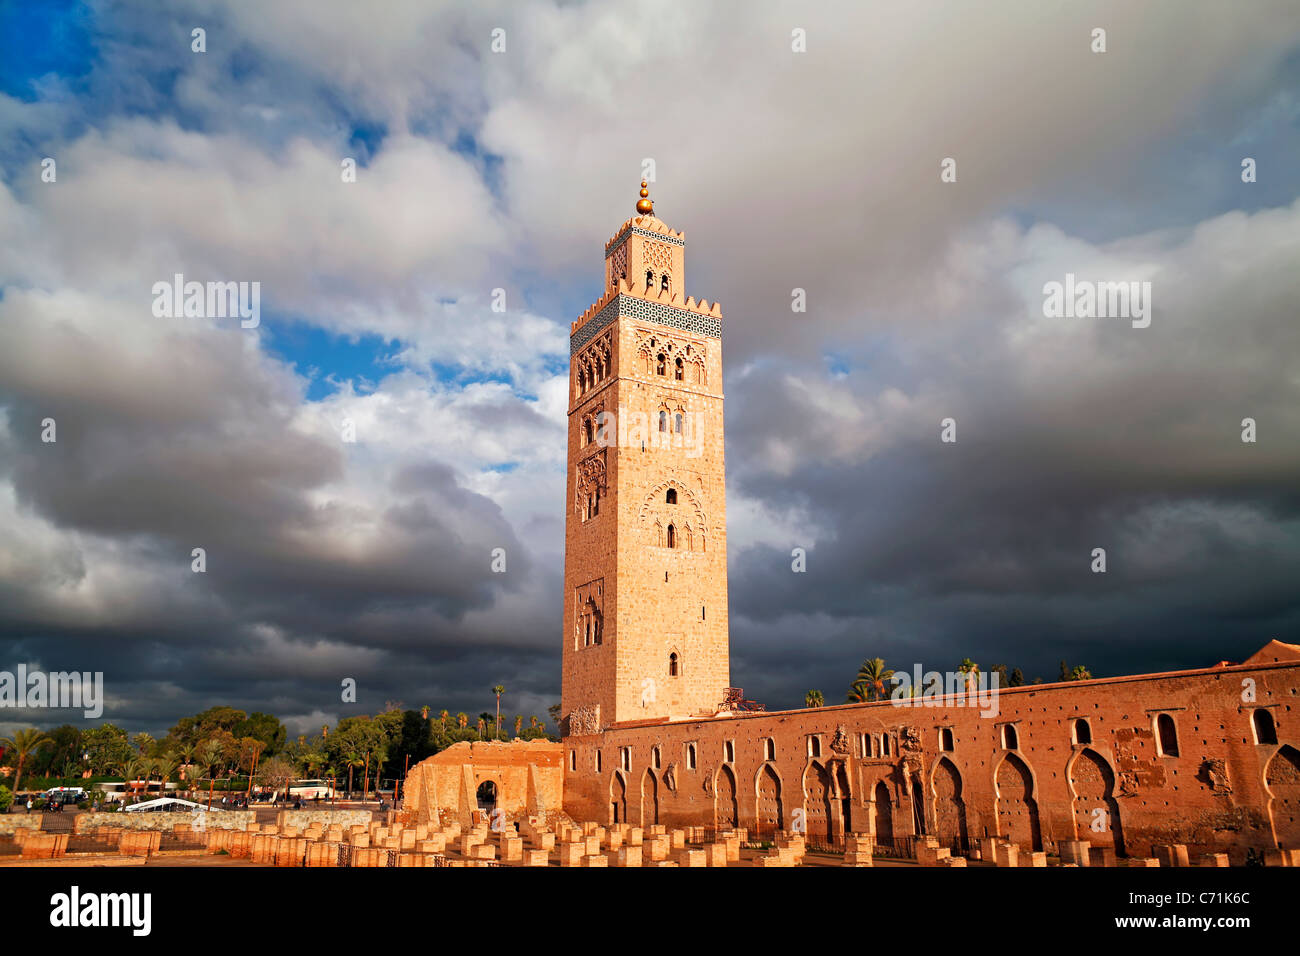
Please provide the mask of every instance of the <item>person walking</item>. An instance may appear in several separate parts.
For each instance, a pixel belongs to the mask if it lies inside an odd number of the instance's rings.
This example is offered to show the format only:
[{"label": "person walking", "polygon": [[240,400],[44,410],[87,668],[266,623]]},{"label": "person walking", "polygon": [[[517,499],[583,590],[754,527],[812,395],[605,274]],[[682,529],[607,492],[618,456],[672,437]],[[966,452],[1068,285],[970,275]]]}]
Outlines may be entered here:
[{"label": "person walking", "polygon": [[33,808],[33,801],[30,795],[27,800],[26,805],[27,813],[30,814]]}]

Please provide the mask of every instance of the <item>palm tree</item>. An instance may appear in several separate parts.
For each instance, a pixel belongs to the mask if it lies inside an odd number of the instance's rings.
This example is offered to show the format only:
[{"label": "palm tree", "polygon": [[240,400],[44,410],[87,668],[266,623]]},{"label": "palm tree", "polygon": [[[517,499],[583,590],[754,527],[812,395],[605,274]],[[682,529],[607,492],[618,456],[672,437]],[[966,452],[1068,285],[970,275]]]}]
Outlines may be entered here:
[{"label": "palm tree", "polygon": [[430,705],[423,705],[420,711],[421,715],[421,719],[427,721],[430,709]]},{"label": "palm tree", "polygon": [[885,661],[879,657],[862,662],[849,694],[849,702],[856,702],[863,700],[883,699],[886,695],[886,685],[895,672],[885,666]]},{"label": "palm tree", "polygon": [[125,791],[130,794],[133,789],[131,785],[134,781],[143,780],[147,791],[148,780],[152,769],[152,763],[149,759],[136,755],[125,759],[120,763],[119,768],[124,777]]},{"label": "palm tree", "polygon": [[358,749],[352,749],[342,756],[348,768],[348,792],[350,796],[353,788],[353,768],[365,766],[366,759]]},{"label": "palm tree", "polygon": [[812,708],[816,707],[820,707],[824,705],[824,695],[818,690],[811,690],[806,693],[805,700],[806,707]]},{"label": "palm tree", "polygon": [[323,751],[315,750],[308,750],[303,753],[301,758],[304,769],[308,777],[315,777],[317,772],[322,772],[329,757]]},{"label": "palm tree", "polygon": [[959,665],[959,672],[966,675],[966,687],[968,689],[977,682],[979,670],[978,665],[973,662],[970,658],[964,658]]},{"label": "palm tree", "polygon": [[182,763],[187,764],[192,763],[197,747],[195,743],[183,743],[174,749],[173,753]]},{"label": "palm tree", "polygon": [[523,719],[522,715],[516,715],[514,727],[515,729],[515,737],[520,737],[522,730]]},{"label": "palm tree", "polygon": [[500,699],[505,691],[504,685],[498,684],[493,687],[492,690],[496,697],[496,721],[494,727],[494,735],[499,737],[500,713]]},{"label": "palm tree", "polygon": [[6,750],[13,750],[17,755],[17,762],[14,777],[13,788],[15,795],[18,791],[23,767],[28,757],[33,755],[38,750],[53,740],[38,729],[17,730],[11,737],[0,739],[0,749]]},{"label": "palm tree", "polygon": [[1069,677],[1071,681],[1087,680],[1092,678],[1090,671],[1083,665],[1075,665],[1071,671]]},{"label": "palm tree", "polygon": [[200,768],[210,780],[214,778],[214,770],[221,765],[224,755],[220,744],[213,740],[207,740],[196,749],[194,758]]},{"label": "palm tree", "polygon": [[177,770],[178,762],[173,754],[167,754],[150,761],[150,773],[157,773],[160,781],[160,796],[166,796],[165,788],[169,777]]},{"label": "palm tree", "polygon": [[458,727],[463,730],[467,728],[468,722],[468,716],[463,712],[459,712],[456,717]]}]

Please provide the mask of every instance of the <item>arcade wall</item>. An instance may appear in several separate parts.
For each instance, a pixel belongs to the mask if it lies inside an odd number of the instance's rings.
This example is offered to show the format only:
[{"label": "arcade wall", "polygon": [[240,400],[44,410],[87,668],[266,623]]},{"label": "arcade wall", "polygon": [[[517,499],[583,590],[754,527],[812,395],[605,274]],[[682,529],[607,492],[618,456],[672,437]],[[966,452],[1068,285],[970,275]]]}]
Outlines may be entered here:
[{"label": "arcade wall", "polygon": [[1080,840],[1114,847],[1119,855],[1149,856],[1153,844],[1185,843],[1192,853],[1227,852],[1235,866],[1264,849],[1300,845],[1300,653],[1275,642],[1282,655],[1261,652],[1244,664],[1181,672],[1001,689],[994,716],[949,696],[900,706],[890,701],[681,721],[630,723],[563,741],[563,807],[573,819],[641,824],[741,826],[760,833],[791,828],[801,816],[811,842],[840,840],[846,832],[874,834],[885,845],[924,833],[960,850],[986,836],[1003,836],[1025,849],[1055,851],[1061,841]]}]

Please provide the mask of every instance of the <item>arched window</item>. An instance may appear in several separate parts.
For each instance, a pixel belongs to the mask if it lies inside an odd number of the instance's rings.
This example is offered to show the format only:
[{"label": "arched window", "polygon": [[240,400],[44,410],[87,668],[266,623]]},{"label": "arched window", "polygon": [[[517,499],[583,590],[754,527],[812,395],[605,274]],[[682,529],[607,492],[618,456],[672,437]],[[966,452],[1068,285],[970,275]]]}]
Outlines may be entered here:
[{"label": "arched window", "polygon": [[773,738],[766,738],[764,745],[764,759],[769,761],[775,759],[776,750],[775,749],[775,743]]},{"label": "arched window", "polygon": [[674,524],[669,524],[667,528],[666,543],[667,547],[671,549],[676,547],[676,530]]},{"label": "arched window", "polygon": [[670,282],[668,274],[664,273],[661,277],[661,285],[660,287],[662,291],[668,291]]},{"label": "arched window", "polygon": [[661,750],[659,745],[655,745],[653,748],[653,767],[658,770],[661,766]]},{"label": "arched window", "polygon": [[660,411],[659,416],[659,432],[663,433],[667,433],[668,429],[668,413],[665,411]]},{"label": "arched window", "polygon": [[1252,722],[1257,744],[1276,744],[1277,740],[1275,724],[1271,713],[1266,709],[1261,708],[1255,710],[1252,716]]},{"label": "arched window", "polygon": [[593,439],[593,424],[590,418],[583,419],[582,442],[583,445],[589,444]]},{"label": "arched window", "polygon": [[681,382],[684,378],[684,364],[682,358],[680,357],[675,359],[675,379]]},{"label": "arched window", "polygon": [[954,742],[953,733],[950,728],[943,728],[941,731],[941,750],[950,752],[954,750]]},{"label": "arched window", "polygon": [[662,376],[666,374],[666,356],[662,353],[657,354],[656,374]]},{"label": "arched window", "polygon": [[890,756],[890,748],[888,734],[880,734],[880,756],[885,757]]},{"label": "arched window", "polygon": [[1003,748],[1009,750],[1014,750],[1018,749],[1018,735],[1016,729],[1013,725],[1008,724],[1003,726]]},{"label": "arched window", "polygon": [[646,289],[648,290],[652,287],[653,283],[654,277],[652,270],[647,270],[645,275],[646,283]]},{"label": "arched window", "polygon": [[675,415],[674,428],[676,434],[681,435],[683,431],[684,417],[680,412]]},{"label": "arched window", "polygon": [[592,508],[591,513],[592,517],[598,515],[599,511],[600,496],[599,487],[594,490],[592,501]]},{"label": "arched window", "polygon": [[1176,726],[1172,717],[1168,714],[1158,714],[1156,725],[1160,755],[1165,756],[1179,756]]},{"label": "arched window", "polygon": [[696,769],[697,763],[696,744],[692,742],[687,744],[687,767],[692,770]]},{"label": "arched window", "polygon": [[675,677],[679,675],[679,662],[677,652],[672,652],[669,656],[669,665],[668,669],[670,677]]},{"label": "arched window", "polygon": [[677,492],[676,489],[671,488],[666,491],[666,504],[678,504]]},{"label": "arched window", "polygon": [[1075,744],[1090,744],[1092,741],[1089,723],[1086,719],[1080,718],[1074,722]]}]

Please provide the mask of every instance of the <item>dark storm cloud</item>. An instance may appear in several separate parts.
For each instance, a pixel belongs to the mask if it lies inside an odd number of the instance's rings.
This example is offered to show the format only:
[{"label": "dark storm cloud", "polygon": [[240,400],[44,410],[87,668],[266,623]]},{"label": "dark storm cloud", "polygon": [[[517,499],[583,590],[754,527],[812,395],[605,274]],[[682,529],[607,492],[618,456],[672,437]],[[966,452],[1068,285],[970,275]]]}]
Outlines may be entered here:
[{"label": "dark storm cloud", "polygon": [[[155,732],[212,703],[277,712],[298,732],[394,701],[478,713],[503,681],[509,713],[540,714],[558,695],[564,484],[566,316],[535,315],[526,297],[539,276],[565,300],[599,295],[601,245],[628,213],[643,157],[657,161],[656,209],[689,239],[688,294],[723,301],[726,345],[733,680],[772,706],[798,705],[810,687],[837,701],[864,656],[945,668],[968,656],[1051,678],[1062,656],[1101,675],[1240,659],[1271,637],[1297,640],[1299,438],[1296,208],[1295,6],[1265,3],[1252,18],[1216,4],[1105,4],[1028,17],[1018,8],[825,4],[799,11],[809,53],[791,55],[789,7],[663,4],[657,16],[674,43],[648,42],[639,4],[390,4],[379,22],[361,5],[185,3],[168,16],[104,9],[95,68],[78,88],[30,105],[0,98],[6,173],[0,206],[0,654],[50,668],[106,671],[109,719]],[[150,319],[142,289],[175,272],[260,280],[283,313],[326,331],[393,341],[396,367],[373,388],[308,402],[303,378],[270,358],[257,334]],[[1154,281],[1153,326],[1042,320],[1041,285],[1068,272]],[[350,186],[337,175],[359,129],[383,130]],[[30,177],[32,143],[60,158],[57,188]],[[626,105],[650,77],[665,120]],[[510,55],[485,52],[486,20],[508,29]],[[1247,150],[1260,159],[1261,183],[1241,184],[1238,165]],[[209,54],[188,52],[190,22],[208,23]],[[1104,19],[1112,51],[1093,56],[1086,39]],[[939,160],[958,158],[958,183],[939,183]],[[340,703],[341,677],[358,679],[358,704]],[[1088,571],[1091,548],[1107,548],[1108,574]],[[939,443],[939,421],[957,419],[958,444]],[[791,548],[808,547],[808,573],[791,573]],[[38,442],[44,417],[58,420],[59,443]],[[1238,440],[1245,416],[1259,421],[1259,443]],[[486,306],[496,287],[511,291],[507,313]],[[208,572],[191,573],[191,548],[207,549]],[[339,441],[341,419],[356,421],[357,444]],[[505,549],[509,571],[490,571],[492,549]],[[792,289],[807,292],[808,312],[791,312]]]}]

